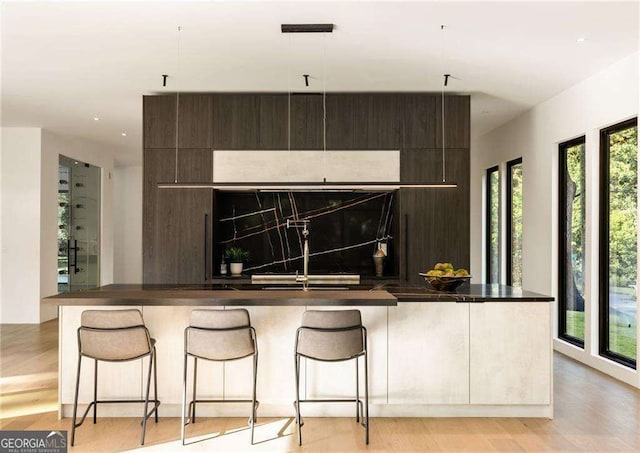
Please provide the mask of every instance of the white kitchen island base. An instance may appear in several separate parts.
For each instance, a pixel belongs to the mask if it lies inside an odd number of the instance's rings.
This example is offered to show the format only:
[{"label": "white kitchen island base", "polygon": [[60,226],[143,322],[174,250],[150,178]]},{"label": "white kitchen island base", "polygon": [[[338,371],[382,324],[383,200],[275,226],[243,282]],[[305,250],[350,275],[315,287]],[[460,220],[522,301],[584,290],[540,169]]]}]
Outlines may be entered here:
[{"label": "white kitchen island base", "polygon": [[[395,306],[246,306],[257,333],[259,353],[257,398],[260,402],[258,417],[290,417],[294,415],[294,337],[305,309],[360,309],[368,334],[370,406],[370,416],[378,417],[553,417],[552,374],[551,302],[523,299],[518,301],[456,302],[450,301],[400,302]],[[180,417],[185,328],[192,310],[204,306],[138,305],[60,305],[59,416],[72,416],[77,354],[77,332],[82,311],[89,309],[113,309],[136,308],[142,312],[157,349],[159,416],[164,417]],[[198,361],[198,398],[236,399],[249,397],[251,386],[251,359],[225,363]],[[353,397],[355,393],[354,361],[334,363],[308,361],[303,362],[301,380],[301,398]],[[98,399],[142,398],[145,370],[148,363],[145,359],[131,362],[99,364]],[[355,416],[355,405],[347,403],[302,405],[303,416]],[[202,416],[246,416],[250,412],[247,404],[198,404],[198,414]],[[79,404],[80,413],[92,399],[93,359],[83,359]],[[140,416],[143,407],[135,404],[105,404],[98,407],[98,417],[125,416]],[[363,371],[360,375],[361,397],[363,393]]]}]

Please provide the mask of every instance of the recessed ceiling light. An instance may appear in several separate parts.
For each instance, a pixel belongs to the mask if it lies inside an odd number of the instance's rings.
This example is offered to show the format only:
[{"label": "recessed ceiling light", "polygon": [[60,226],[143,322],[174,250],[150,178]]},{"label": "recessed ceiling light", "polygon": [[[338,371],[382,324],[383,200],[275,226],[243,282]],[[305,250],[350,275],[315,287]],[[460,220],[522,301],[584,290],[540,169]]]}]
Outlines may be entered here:
[{"label": "recessed ceiling light", "polygon": [[126,132],[122,132],[121,134],[123,137],[127,136]]},{"label": "recessed ceiling light", "polygon": [[580,37],[578,38],[577,39],[577,43],[583,43],[587,40],[586,39],[585,37]]},{"label": "recessed ceiling light", "polygon": [[99,117],[94,117],[94,119],[93,117],[94,121],[99,121]]}]

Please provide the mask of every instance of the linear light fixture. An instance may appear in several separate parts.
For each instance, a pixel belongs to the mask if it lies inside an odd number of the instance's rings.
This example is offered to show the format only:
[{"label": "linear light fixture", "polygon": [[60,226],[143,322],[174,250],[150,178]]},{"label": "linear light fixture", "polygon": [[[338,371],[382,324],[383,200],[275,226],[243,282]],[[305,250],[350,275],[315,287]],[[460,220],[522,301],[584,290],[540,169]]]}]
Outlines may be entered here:
[{"label": "linear light fixture", "polygon": [[391,191],[399,189],[420,188],[456,188],[458,184],[446,182],[420,183],[380,182],[227,182],[223,183],[219,182],[174,183],[170,182],[166,182],[157,184],[158,189],[211,189],[227,191],[332,191]]}]

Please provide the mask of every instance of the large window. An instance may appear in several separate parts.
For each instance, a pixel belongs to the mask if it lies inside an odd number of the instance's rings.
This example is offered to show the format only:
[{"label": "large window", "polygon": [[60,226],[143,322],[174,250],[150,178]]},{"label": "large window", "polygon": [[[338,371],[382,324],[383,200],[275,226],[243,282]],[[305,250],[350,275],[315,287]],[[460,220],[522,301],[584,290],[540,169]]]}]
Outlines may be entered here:
[{"label": "large window", "polygon": [[495,283],[500,283],[500,182],[499,166],[495,166],[486,170],[486,211],[485,215],[486,247],[486,283],[490,284]]},{"label": "large window", "polygon": [[637,210],[638,156],[637,119],[633,119],[601,131],[600,180],[600,334],[600,354],[625,365],[635,368],[637,355],[637,297]]},{"label": "large window", "polygon": [[559,307],[559,337],[580,347],[584,347],[584,327],[585,249],[585,136],[559,145],[559,246],[558,255],[559,285],[558,299]]},{"label": "large window", "polygon": [[518,287],[522,287],[522,241],[523,225],[522,221],[523,205],[523,180],[522,157],[514,160],[507,162],[507,258],[506,263],[507,285]]}]

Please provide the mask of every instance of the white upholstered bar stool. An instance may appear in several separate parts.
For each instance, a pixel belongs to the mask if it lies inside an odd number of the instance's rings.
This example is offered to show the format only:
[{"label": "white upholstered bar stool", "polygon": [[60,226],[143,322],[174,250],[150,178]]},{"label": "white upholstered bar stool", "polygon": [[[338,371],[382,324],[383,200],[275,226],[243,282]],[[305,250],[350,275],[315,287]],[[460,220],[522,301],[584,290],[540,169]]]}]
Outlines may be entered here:
[{"label": "white upholstered bar stool", "polygon": [[[249,314],[246,309],[233,309],[229,310],[192,310],[190,324],[185,330],[185,342],[183,388],[181,440],[185,445],[185,429],[187,424],[196,422],[196,403],[252,403],[252,408],[249,423],[251,430],[251,444],[254,444],[254,431],[259,403],[256,399],[256,389],[258,354],[256,330],[251,326]],[[198,359],[202,359],[221,362],[241,359],[253,356],[253,376],[252,399],[226,399],[220,400],[206,399],[197,399],[196,388]],[[187,411],[186,396],[187,392],[188,360],[189,356],[193,357],[193,396],[188,406],[189,416],[187,420]]]},{"label": "white upholstered bar stool", "polygon": [[[301,428],[303,424],[300,409],[300,403],[313,402],[356,402],[356,421],[362,424],[365,429],[365,443],[369,443],[368,367],[367,358],[367,334],[366,329],[362,324],[360,310],[349,310],[327,311],[310,310],[304,312],[301,327],[297,329],[295,345],[295,366],[296,400],[294,404],[296,411],[296,423],[298,427],[298,443],[302,446],[302,437]],[[332,399],[300,399],[300,357],[318,361],[331,362],[345,361],[355,359],[356,363],[356,392],[355,399],[338,398]],[[364,415],[359,393],[359,364],[358,360],[361,355],[364,359],[364,400]]]},{"label": "white upholstered bar stool", "polygon": [[[157,398],[157,375],[155,359],[155,341],[151,338],[143,320],[142,313],[135,308],[125,310],[84,310],[81,315],[81,325],[77,330],[78,346],[78,362],[74,400],[71,445],[75,443],[75,431],[85,420],[89,411],[93,406],[93,423],[96,424],[98,403],[144,403],[142,425],[141,444],[145,443],[146,423],[151,414],[155,414],[155,422],[158,423],[158,407],[160,403]],[[99,401],[97,395],[98,361],[113,362],[123,362],[140,359],[149,356],[149,366],[146,381],[145,399],[139,400],[109,400]],[[76,423],[82,357],[94,360],[93,400],[86,409],[80,421]],[[152,371],[154,379],[154,399],[149,399]],[[148,407],[150,400],[153,404],[153,409],[148,412]]]}]

